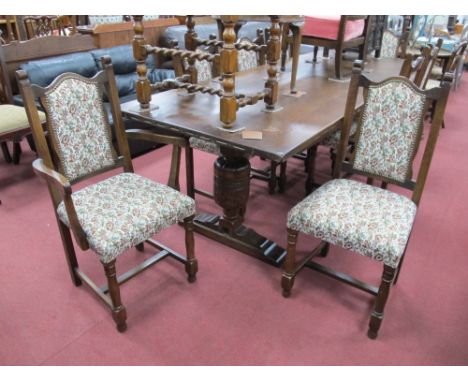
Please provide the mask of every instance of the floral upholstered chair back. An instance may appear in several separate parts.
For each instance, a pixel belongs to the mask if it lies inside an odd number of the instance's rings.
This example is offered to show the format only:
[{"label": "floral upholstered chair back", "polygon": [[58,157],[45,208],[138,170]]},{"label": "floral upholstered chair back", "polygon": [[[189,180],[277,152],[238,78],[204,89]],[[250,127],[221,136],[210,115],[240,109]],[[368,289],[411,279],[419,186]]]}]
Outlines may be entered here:
[{"label": "floral upholstered chair back", "polygon": [[399,45],[400,45],[400,38],[393,32],[389,30],[385,30],[383,33],[382,41],[381,45],[380,58],[393,58],[397,57]]},{"label": "floral upholstered chair back", "polygon": [[[194,65],[197,71],[197,82],[201,82],[208,81],[212,80],[213,76],[213,67],[212,63],[206,60],[201,60],[195,59]],[[185,58],[182,65],[185,72],[189,69],[189,61]],[[206,50],[201,49],[197,47],[196,52],[202,53],[206,53]]]},{"label": "floral upholstered chair back", "polygon": [[[237,53],[237,71],[239,72],[255,68],[258,66],[258,55],[256,51],[252,50],[240,49]],[[245,37],[238,40],[239,43],[245,44],[249,45],[254,46],[251,40]]]},{"label": "floral upholstered chair back", "polygon": [[424,112],[426,108],[426,96],[414,85],[404,78],[392,78],[379,84],[369,86],[363,111],[357,133],[356,146],[352,163],[353,169],[372,175],[380,176],[396,182],[403,183],[412,178],[412,163],[421,138]]},{"label": "floral upholstered chair back", "polygon": [[110,127],[102,99],[103,85],[93,80],[71,73],[66,73],[56,79],[44,96],[42,100],[48,119],[48,130],[59,162],[59,166],[63,174],[71,181],[84,177],[92,173],[115,165],[117,157],[113,148]]}]

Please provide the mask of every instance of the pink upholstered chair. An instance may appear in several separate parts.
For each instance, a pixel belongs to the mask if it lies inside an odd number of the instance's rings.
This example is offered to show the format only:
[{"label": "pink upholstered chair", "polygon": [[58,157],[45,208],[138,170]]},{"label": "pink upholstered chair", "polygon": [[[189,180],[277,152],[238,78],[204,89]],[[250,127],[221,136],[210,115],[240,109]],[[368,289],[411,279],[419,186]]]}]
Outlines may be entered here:
[{"label": "pink upholstered chair", "polygon": [[314,63],[316,60],[318,47],[324,47],[326,53],[330,49],[335,49],[335,75],[337,79],[341,79],[341,70],[342,54],[345,49],[359,47],[359,59],[364,59],[366,48],[368,21],[368,16],[354,16],[345,15],[341,16],[323,16],[319,17],[311,16],[305,16],[305,23],[302,36],[302,44],[314,45]]}]

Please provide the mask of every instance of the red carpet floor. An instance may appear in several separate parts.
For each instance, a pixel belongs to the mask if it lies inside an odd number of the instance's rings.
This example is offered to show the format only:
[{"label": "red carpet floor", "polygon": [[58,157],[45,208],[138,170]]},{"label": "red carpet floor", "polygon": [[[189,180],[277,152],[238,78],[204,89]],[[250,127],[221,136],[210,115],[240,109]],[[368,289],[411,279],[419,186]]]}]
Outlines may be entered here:
[{"label": "red carpet floor", "polygon": [[[46,186],[32,172],[31,163],[35,156],[23,145],[25,152],[19,167],[0,162],[0,281],[0,364],[5,365],[468,365],[468,178],[466,168],[468,161],[468,74],[458,92],[452,92],[445,120],[447,128],[442,131],[416,221],[400,280],[392,292],[379,338],[375,341],[367,339],[366,332],[372,301],[371,296],[306,269],[297,278],[292,298],[286,300],[281,296],[280,283],[281,271],[199,235],[196,236],[196,251],[199,261],[198,281],[188,285],[182,265],[170,259],[152,268],[122,287],[122,297],[128,313],[128,330],[123,335],[117,332],[108,310],[85,286],[76,289],[70,280]],[[284,246],[286,241],[285,223],[287,211],[303,197],[304,175],[299,161],[290,160],[288,171],[288,190],[285,195],[268,196],[265,183],[253,181],[246,222]],[[381,264],[333,247],[325,263],[374,283],[379,283]],[[165,183],[170,156],[167,147],[134,160],[136,172]],[[196,152],[197,184],[210,189],[213,156]],[[102,267],[93,252],[77,252],[80,265],[94,279],[104,282]],[[159,239],[183,253],[183,229],[177,226],[159,234]],[[125,271],[150,254],[131,250],[120,258],[117,264],[119,272]],[[329,164],[326,152],[321,152],[318,162],[319,180],[328,176]],[[212,202],[199,196],[197,206],[200,211],[218,211]],[[301,252],[308,249],[313,241],[303,235],[299,237]]]}]

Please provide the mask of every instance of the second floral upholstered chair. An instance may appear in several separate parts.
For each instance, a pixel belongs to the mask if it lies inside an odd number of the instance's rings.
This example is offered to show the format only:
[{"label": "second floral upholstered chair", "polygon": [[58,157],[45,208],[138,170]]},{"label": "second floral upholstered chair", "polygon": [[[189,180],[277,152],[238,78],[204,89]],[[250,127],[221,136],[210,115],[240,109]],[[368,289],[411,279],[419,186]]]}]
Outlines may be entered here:
[{"label": "second floral upholstered chair", "polygon": [[[18,71],[17,76],[39,157],[33,164],[35,173],[45,179],[48,185],[72,280],[77,287],[84,282],[111,308],[113,317],[120,332],[126,331],[126,310],[121,301],[119,285],[169,255],[184,264],[190,283],[196,280],[197,262],[194,255],[193,218],[195,211],[195,200],[176,190],[181,146],[185,146],[185,140],[131,129],[125,134],[115,79],[110,57],[102,57],[103,70],[90,79],[71,73],[65,73],[55,79],[49,86],[44,88],[31,84],[25,71]],[[170,181],[170,187],[134,174],[128,146],[127,135],[174,145]],[[102,264],[107,278],[107,286],[99,288],[78,266],[71,233],[82,250],[93,249]],[[132,247],[142,250],[145,242],[160,249],[158,254],[121,276],[116,276],[116,258]],[[182,256],[151,238],[155,234],[180,221],[184,221],[187,258]],[[86,186],[77,191],[71,188],[76,183],[115,168],[122,168],[123,172]],[[118,153],[113,149],[111,129],[102,99],[105,90],[110,100],[118,149]],[[46,113],[49,145],[42,127],[36,105],[38,97]]]},{"label": "second floral upholstered chair", "polygon": [[[450,79],[446,78],[441,87],[425,91],[420,89],[405,77],[392,77],[376,84],[361,74],[362,61],[357,61],[354,65],[345,111],[343,131],[334,172],[335,178],[322,186],[290,210],[287,218],[288,246],[282,282],[283,295],[289,298],[296,275],[305,265],[377,296],[369,324],[368,337],[376,339],[384,314],[384,309],[389,293],[390,286],[398,275],[422,194],[443,116],[450,88]],[[383,277],[379,288],[366,284],[351,277],[337,272],[310,260],[314,255],[327,253],[329,244],[338,245],[374,260],[383,263]],[[345,153],[356,106],[358,92],[361,87],[365,91],[366,97],[356,136],[356,147],[351,160],[345,159]],[[413,162],[421,140],[424,117],[429,105],[435,100],[437,106],[418,171],[413,171]],[[299,232],[312,235],[322,240],[321,244],[302,260],[296,262],[296,244]],[[411,198],[372,185],[373,179],[412,190]],[[362,175],[368,178],[368,183],[340,178],[341,171]]]}]

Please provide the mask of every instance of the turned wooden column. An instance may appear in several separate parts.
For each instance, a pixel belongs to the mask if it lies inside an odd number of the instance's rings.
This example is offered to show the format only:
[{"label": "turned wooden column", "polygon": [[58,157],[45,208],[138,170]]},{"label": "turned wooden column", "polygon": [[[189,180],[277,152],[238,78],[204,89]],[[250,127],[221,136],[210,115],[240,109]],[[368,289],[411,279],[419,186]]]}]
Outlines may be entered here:
[{"label": "turned wooden column", "polygon": [[279,21],[279,16],[270,16],[271,20],[270,38],[267,44],[267,48],[268,78],[265,85],[266,88],[270,89],[270,94],[265,97],[266,109],[269,110],[274,110],[278,99],[278,90],[279,90],[277,78],[277,63],[280,58],[281,52],[281,46],[280,35],[281,31]]},{"label": "turned wooden column", "polygon": [[[185,25],[187,26],[187,30],[184,36],[185,50],[196,51],[197,45],[196,41],[197,35],[194,28],[195,26],[195,22],[192,15],[190,15],[185,18]],[[195,66],[195,59],[191,58],[188,58],[189,67],[187,71],[190,76],[190,82],[194,84],[198,83],[198,74],[197,70]]]},{"label": "turned wooden column", "polygon": [[147,67],[146,63],[147,53],[143,47],[146,43],[143,32],[144,32],[143,22],[142,24],[143,16],[133,16],[133,28],[134,32],[133,45],[133,54],[137,64],[137,69],[136,69],[138,76],[136,83],[136,92],[138,101],[141,109],[149,109],[151,98],[151,85],[149,80],[147,77]]},{"label": "turned wooden column", "polygon": [[223,86],[224,94],[221,98],[220,103],[220,118],[223,128],[231,128],[236,120],[237,101],[235,95],[235,72],[237,64],[237,51],[234,46],[236,35],[234,28],[239,16],[222,16],[221,18],[224,28],[222,36],[224,43],[220,53],[221,67],[221,73],[223,80]]},{"label": "turned wooden column", "polygon": [[223,153],[223,156],[218,157],[214,164],[214,196],[215,202],[223,208],[223,216],[220,220],[220,227],[224,232],[233,233],[243,222],[250,189],[250,164],[247,158],[238,155],[233,151],[232,153]]}]

